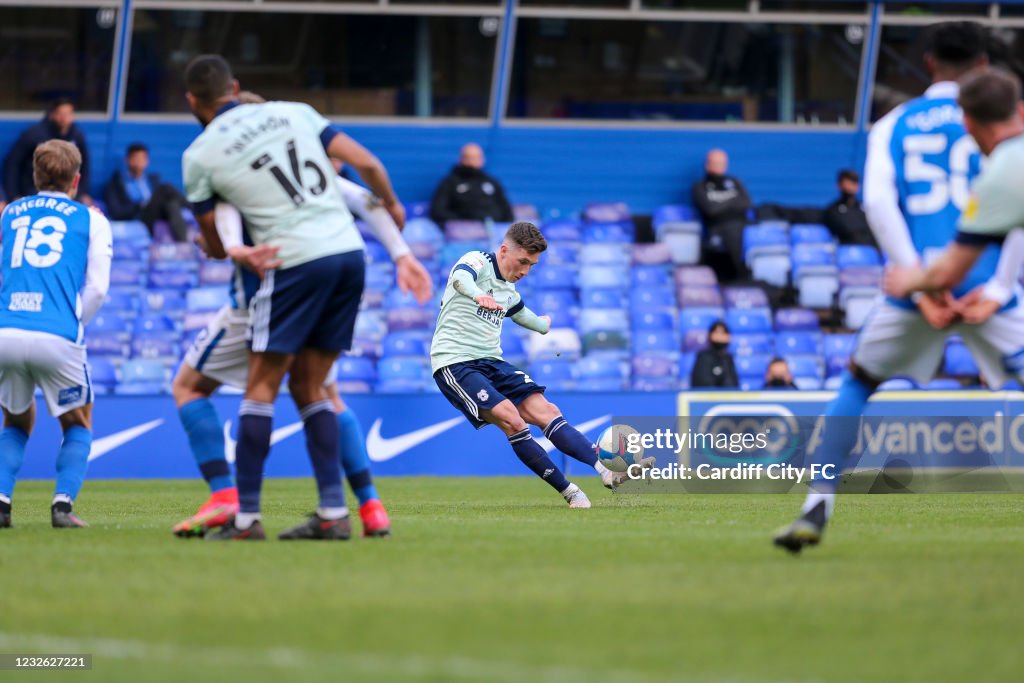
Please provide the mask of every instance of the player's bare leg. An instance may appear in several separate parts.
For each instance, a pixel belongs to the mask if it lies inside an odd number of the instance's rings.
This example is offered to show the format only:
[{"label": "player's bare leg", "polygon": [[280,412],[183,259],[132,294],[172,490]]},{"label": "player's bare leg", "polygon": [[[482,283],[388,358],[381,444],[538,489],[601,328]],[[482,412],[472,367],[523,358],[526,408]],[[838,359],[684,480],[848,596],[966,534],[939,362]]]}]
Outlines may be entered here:
[{"label": "player's bare leg", "polygon": [[208,529],[225,525],[238,511],[238,494],[224,452],[224,438],[220,418],[209,399],[222,384],[218,381],[206,376],[183,361],[172,383],[172,393],[184,427],[188,435],[191,450],[200,470],[211,489],[210,497],[199,508],[195,514],[181,521],[172,528],[174,534],[183,538],[204,535]]},{"label": "player's bare leg", "polygon": [[92,441],[92,404],[90,403],[62,414],[58,418],[64,436],[57,460],[57,479],[54,499],[51,509],[51,520],[53,528],[84,528],[89,525],[72,513],[72,507],[84,480]]},{"label": "player's bare leg", "polygon": [[481,419],[497,426],[507,437],[518,458],[532,471],[561,494],[571,508],[590,508],[591,504],[584,492],[576,485],[568,481],[562,472],[550,459],[545,451],[533,438],[528,425],[512,402],[506,399],[497,404],[493,409],[480,411]]},{"label": "player's bare leg", "polygon": [[359,502],[359,512],[363,527],[363,537],[386,537],[390,535],[390,521],[387,512],[376,491],[370,471],[370,463],[363,434],[357,418],[340,396],[336,382],[329,382],[324,388],[325,395],[331,402],[338,419],[340,460],[343,472]]},{"label": "player's bare leg", "polygon": [[3,432],[0,432],[0,528],[8,528],[12,526],[12,496],[16,478],[23,462],[26,443],[33,429],[36,413],[36,405],[34,399],[26,411],[16,414],[4,409]]},{"label": "player's bare leg", "polygon": [[307,521],[280,534],[281,540],[347,540],[351,535],[351,523],[345,502],[338,451],[338,427],[333,405],[325,396],[323,388],[330,369],[337,357],[337,352],[306,348],[296,356],[289,378],[289,390],[303,420],[307,446],[317,483],[320,501],[317,510]]}]

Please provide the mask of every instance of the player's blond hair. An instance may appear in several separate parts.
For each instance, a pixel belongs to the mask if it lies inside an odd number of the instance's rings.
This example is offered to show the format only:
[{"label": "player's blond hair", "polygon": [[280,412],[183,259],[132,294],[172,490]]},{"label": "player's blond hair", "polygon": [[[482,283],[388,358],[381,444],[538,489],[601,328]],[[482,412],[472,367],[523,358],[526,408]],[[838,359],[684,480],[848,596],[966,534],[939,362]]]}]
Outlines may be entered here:
[{"label": "player's blond hair", "polygon": [[33,181],[38,191],[46,191],[69,192],[71,188],[75,177],[79,172],[82,162],[81,153],[75,145],[69,142],[55,139],[42,143],[36,147],[33,156]]}]

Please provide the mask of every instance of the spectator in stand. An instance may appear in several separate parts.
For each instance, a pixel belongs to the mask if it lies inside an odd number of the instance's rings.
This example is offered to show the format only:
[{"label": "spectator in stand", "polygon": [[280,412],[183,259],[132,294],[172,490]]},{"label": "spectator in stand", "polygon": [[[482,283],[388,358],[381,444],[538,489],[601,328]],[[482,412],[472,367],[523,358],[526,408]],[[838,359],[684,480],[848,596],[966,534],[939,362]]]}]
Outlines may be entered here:
[{"label": "spectator in stand", "polygon": [[182,243],[188,240],[188,224],[182,213],[183,209],[191,207],[179,190],[161,180],[157,173],[147,173],[150,160],[148,148],[143,143],[131,143],[127,149],[124,169],[115,171],[105,188],[104,197],[107,204],[108,217],[114,220],[138,220],[146,224],[152,235],[156,221],[163,220],[169,224],[175,240]]},{"label": "spectator in stand", "polygon": [[747,190],[738,178],[727,175],[729,157],[722,149],[711,149],[705,158],[705,177],[692,186],[692,200],[701,216],[706,232],[708,250],[714,254],[723,254],[727,257],[723,262],[712,257],[705,260],[718,272],[720,281],[732,281],[746,278],[747,274],[743,252],[743,232],[747,222],[747,214],[752,205]]},{"label": "spectator in stand", "polygon": [[75,113],[73,101],[65,97],[52,102],[42,120],[23,131],[14,144],[4,162],[4,185],[8,201],[37,193],[33,178],[33,155],[37,145],[52,139],[58,139],[73,143],[78,149],[82,158],[80,173],[81,177],[77,201],[92,206],[92,201],[89,195],[90,181],[90,170],[89,155],[84,132],[75,122]]},{"label": "spectator in stand", "polygon": [[698,353],[691,375],[691,388],[739,388],[738,376],[733,358],[728,349],[731,338],[729,329],[724,321],[718,320],[710,326],[708,336],[709,348],[703,350]]},{"label": "spectator in stand", "polygon": [[430,218],[440,225],[450,220],[482,220],[490,219],[500,222],[510,222],[514,220],[513,210],[499,181],[484,171],[485,157],[482,149],[478,144],[470,143],[462,146],[459,162],[441,182],[435,192],[431,203]]},{"label": "spectator in stand", "polygon": [[764,389],[798,389],[793,380],[791,371],[786,360],[781,357],[774,357],[770,361],[766,370]]},{"label": "spectator in stand", "polygon": [[839,198],[827,207],[824,212],[823,222],[838,240],[840,244],[878,247],[870,228],[858,197],[860,189],[860,177],[854,170],[844,169],[839,172],[837,181],[840,194]]}]

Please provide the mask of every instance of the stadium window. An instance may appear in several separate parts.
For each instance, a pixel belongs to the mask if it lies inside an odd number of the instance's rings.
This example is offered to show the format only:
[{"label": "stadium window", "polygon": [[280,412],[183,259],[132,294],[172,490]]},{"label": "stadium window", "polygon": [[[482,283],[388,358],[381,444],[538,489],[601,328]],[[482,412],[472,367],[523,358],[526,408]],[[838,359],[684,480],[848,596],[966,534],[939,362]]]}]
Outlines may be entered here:
[{"label": "stadium window", "polygon": [[630,5],[630,0],[519,0],[520,7],[563,7],[605,9],[609,8],[624,9]]},{"label": "stadium window", "polygon": [[180,73],[190,58],[203,51],[217,50],[231,62],[242,87],[270,99],[303,101],[330,115],[368,117],[411,116],[436,117],[487,117],[500,19],[496,17],[460,16],[363,15],[292,13],[139,10],[135,12],[125,109],[129,112],[186,112]]},{"label": "stadium window", "polygon": [[797,11],[802,12],[837,13],[865,14],[868,8],[868,3],[863,0],[858,1],[846,0],[760,0],[759,11],[764,12],[784,11],[789,12]]},{"label": "stadium window", "polygon": [[969,15],[984,17],[989,14],[992,3],[986,2],[886,2],[884,4],[884,14],[895,14],[908,16]]},{"label": "stadium window", "polygon": [[720,11],[737,11],[746,12],[749,8],[749,0],[641,0],[642,6],[646,9],[672,9]]},{"label": "stadium window", "polygon": [[113,7],[72,8],[36,7],[0,7],[0,37],[3,46],[0,50],[0,111],[36,111],[44,109],[49,102],[59,97],[71,97],[80,112],[106,112],[108,105],[115,35],[120,11]]},{"label": "stadium window", "polygon": [[667,22],[521,18],[518,23],[508,114],[510,118],[757,122],[849,124],[853,121],[862,50],[867,28],[860,24],[765,24],[718,22]]}]

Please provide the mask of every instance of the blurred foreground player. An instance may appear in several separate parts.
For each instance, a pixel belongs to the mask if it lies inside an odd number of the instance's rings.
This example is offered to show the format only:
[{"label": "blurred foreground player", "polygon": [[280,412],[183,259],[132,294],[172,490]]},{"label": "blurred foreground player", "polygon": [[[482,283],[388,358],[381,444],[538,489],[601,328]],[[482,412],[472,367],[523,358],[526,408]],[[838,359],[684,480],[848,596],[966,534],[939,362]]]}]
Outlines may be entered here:
[{"label": "blurred foreground player", "polygon": [[41,389],[51,414],[60,422],[64,437],[57,458],[57,480],[51,510],[52,527],[74,528],[88,526],[71,511],[85,477],[92,440],[91,414],[93,397],[83,339],[83,326],[97,313],[108,290],[112,250],[111,227],[105,217],[74,200],[80,181],[81,156],[74,144],[53,139],[38,146],[33,155],[33,180],[39,192],[10,203],[3,213],[0,234],[2,245],[2,287],[0,291],[0,401],[4,415],[4,427],[0,435],[0,528],[11,526],[12,493],[36,415],[34,393],[37,386]]},{"label": "blurred foreground player", "polygon": [[[236,466],[240,510],[233,520],[207,539],[261,540],[266,537],[260,519],[260,498],[265,460],[270,448],[274,401],[287,374],[291,395],[303,419],[307,446],[319,493],[319,506],[306,522],[279,534],[281,540],[313,539],[346,540],[352,533],[338,459],[338,426],[331,402],[324,397],[323,386],[337,354],[350,346],[364,281],[363,243],[333,177],[329,156],[350,164],[369,185],[399,227],[404,225],[404,211],[379,160],[307,105],[289,102],[239,104],[239,88],[226,61],[216,54],[194,57],[185,70],[188,104],[205,129],[183,154],[183,175],[189,200],[193,202],[208,251],[213,257],[229,257],[261,275],[261,284],[250,303],[250,360],[245,397],[240,408]],[[245,217],[254,246],[236,246],[228,255],[217,233],[214,208],[217,196],[236,207]]]},{"label": "blurred foreground player", "polygon": [[536,425],[560,451],[596,469],[605,485],[611,488],[619,483],[620,477],[598,462],[595,445],[565,420],[558,408],[544,397],[545,387],[501,358],[500,335],[505,316],[526,328],[545,335],[550,329],[550,317],[537,315],[526,306],[514,287],[537,263],[547,244],[539,230],[530,222],[518,222],[510,226],[498,251],[494,253],[472,251],[463,256],[452,269],[443,297],[431,348],[431,362],[434,379],[444,396],[478,429],[489,423],[497,425],[507,437],[517,457],[532,471],[554,488],[572,508],[590,508],[592,503],[578,486],[568,481],[532,436],[529,425]]}]

